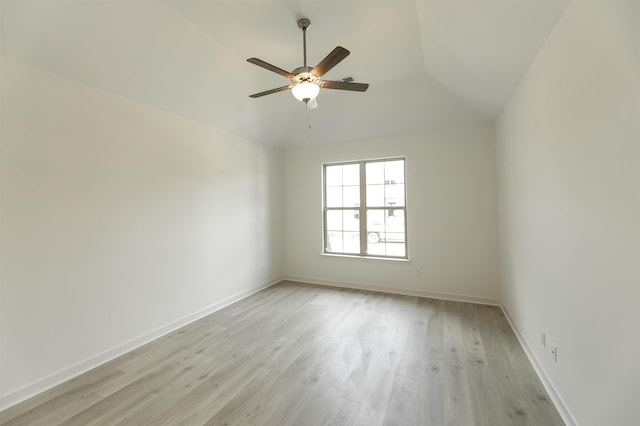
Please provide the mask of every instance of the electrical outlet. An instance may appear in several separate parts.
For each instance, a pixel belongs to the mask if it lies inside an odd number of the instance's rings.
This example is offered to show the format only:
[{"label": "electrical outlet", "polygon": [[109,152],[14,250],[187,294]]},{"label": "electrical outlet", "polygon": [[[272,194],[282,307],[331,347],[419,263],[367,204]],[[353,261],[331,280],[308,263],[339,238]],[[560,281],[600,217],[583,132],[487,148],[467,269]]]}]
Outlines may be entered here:
[{"label": "electrical outlet", "polygon": [[558,356],[558,350],[556,345],[554,344],[552,344],[551,347],[551,352],[553,356],[554,362],[556,362],[557,364]]},{"label": "electrical outlet", "polygon": [[541,333],[541,343],[543,347],[546,347],[546,334],[543,330]]}]

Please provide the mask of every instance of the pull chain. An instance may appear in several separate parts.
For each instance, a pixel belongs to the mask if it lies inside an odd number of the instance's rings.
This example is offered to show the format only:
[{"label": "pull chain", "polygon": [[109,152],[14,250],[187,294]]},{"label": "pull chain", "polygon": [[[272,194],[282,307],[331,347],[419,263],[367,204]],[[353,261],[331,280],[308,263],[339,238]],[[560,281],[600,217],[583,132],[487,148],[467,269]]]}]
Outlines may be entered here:
[{"label": "pull chain", "polygon": [[307,126],[306,133],[306,142],[309,143],[311,142],[310,137],[311,128],[310,117],[310,110],[308,102],[306,105],[306,122]]}]

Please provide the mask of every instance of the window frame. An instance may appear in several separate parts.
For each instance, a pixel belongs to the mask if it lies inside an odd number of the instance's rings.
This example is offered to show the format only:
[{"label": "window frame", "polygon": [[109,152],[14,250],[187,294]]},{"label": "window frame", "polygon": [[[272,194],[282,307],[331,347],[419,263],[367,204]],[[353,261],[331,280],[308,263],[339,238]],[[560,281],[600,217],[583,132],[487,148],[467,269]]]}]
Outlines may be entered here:
[{"label": "window frame", "polygon": [[[404,156],[394,157],[322,163],[322,254],[330,256],[407,261],[409,260],[408,240],[407,203],[407,162]],[[403,182],[404,206],[386,206],[367,207],[366,202],[367,189],[366,172],[367,164],[379,162],[403,161]],[[404,217],[404,256],[397,256],[385,254],[368,254],[369,243],[367,238],[369,233],[367,215],[369,211],[392,210],[397,214],[401,210]],[[327,246],[328,239],[327,218],[328,211],[344,211],[347,210],[358,210],[360,253],[355,253],[328,251]],[[352,165],[359,164],[359,206],[327,207],[327,167]]]}]

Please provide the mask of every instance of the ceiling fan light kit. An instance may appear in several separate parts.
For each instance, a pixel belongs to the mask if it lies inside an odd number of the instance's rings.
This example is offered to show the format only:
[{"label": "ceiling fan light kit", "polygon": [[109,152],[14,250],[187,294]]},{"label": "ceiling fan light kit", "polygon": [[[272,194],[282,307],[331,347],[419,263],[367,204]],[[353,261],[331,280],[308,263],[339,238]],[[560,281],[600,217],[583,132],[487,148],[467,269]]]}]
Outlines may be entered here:
[{"label": "ceiling fan light kit", "polygon": [[251,99],[282,91],[291,89],[292,95],[297,99],[307,104],[311,101],[315,100],[321,88],[365,92],[369,85],[364,83],[358,83],[347,81],[340,81],[322,80],[321,77],[350,54],[348,50],[340,46],[338,46],[318,64],[312,68],[307,66],[306,37],[306,31],[310,24],[310,20],[306,18],[298,19],[298,27],[303,31],[303,53],[304,65],[295,69],[291,72],[285,70],[270,64],[257,58],[250,58],[246,61],[281,75],[291,80],[291,84],[250,95]]},{"label": "ceiling fan light kit", "polygon": [[295,85],[291,90],[294,97],[300,101],[302,101],[306,103],[310,101],[315,99],[319,93],[320,87],[317,83],[313,82],[306,81]]}]

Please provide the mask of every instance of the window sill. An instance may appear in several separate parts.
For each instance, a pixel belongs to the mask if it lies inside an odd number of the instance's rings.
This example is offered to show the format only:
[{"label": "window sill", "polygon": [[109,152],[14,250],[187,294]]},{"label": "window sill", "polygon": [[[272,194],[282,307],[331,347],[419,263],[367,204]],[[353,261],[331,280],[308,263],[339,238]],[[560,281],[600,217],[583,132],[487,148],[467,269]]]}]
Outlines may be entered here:
[{"label": "window sill", "polygon": [[384,257],[368,256],[355,255],[345,254],[322,253],[321,252],[321,256],[333,258],[352,259],[376,260],[379,261],[407,262],[411,262],[409,258]]}]

